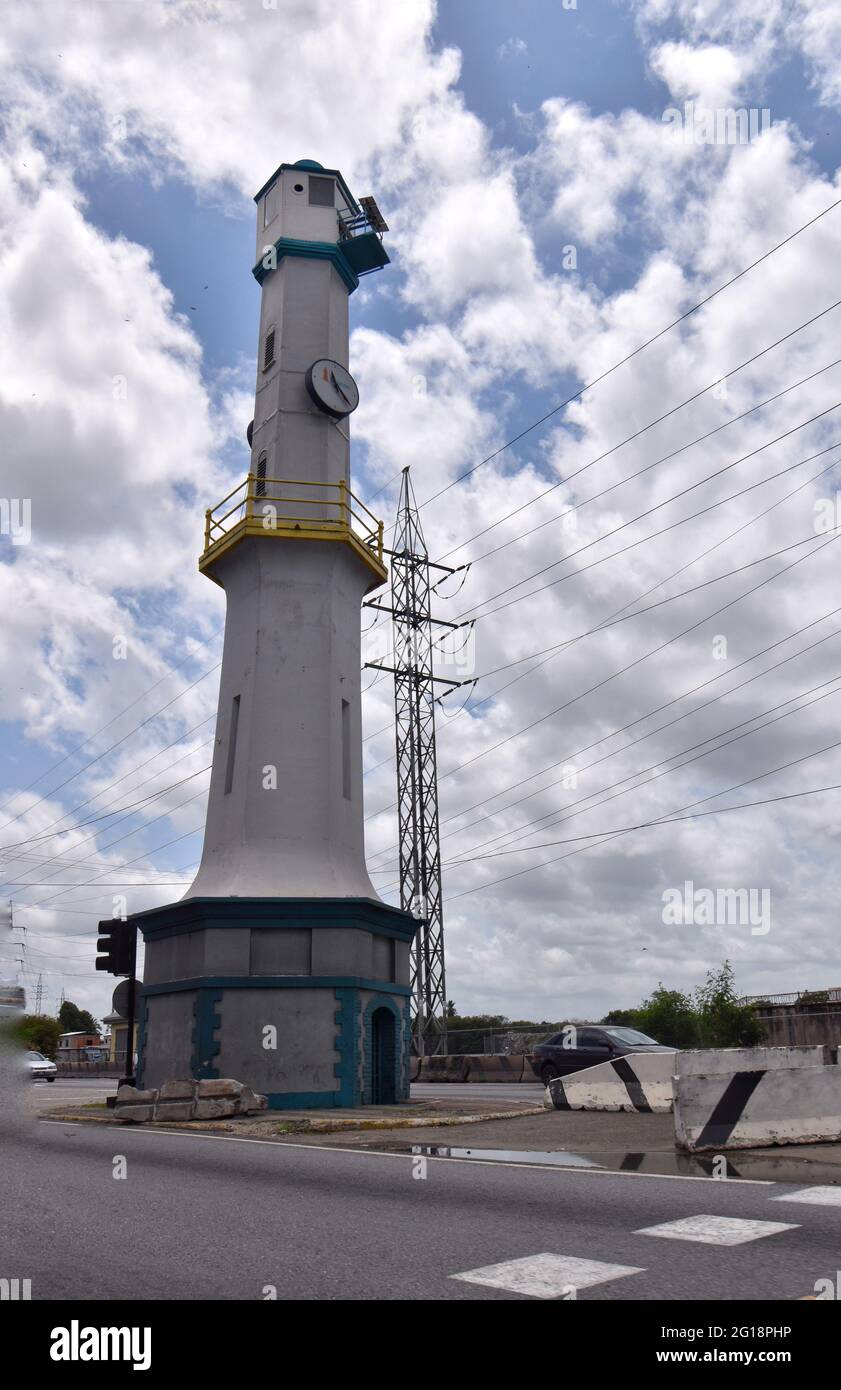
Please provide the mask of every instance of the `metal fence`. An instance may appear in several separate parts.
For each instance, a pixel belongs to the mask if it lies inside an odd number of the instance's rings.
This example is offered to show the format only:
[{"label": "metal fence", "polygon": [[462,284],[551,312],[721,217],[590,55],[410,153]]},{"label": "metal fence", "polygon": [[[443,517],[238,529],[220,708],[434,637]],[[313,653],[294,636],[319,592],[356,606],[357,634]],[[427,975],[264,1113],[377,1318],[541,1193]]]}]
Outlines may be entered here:
[{"label": "metal fence", "polygon": [[818,1003],[841,1003],[841,987],[831,987],[826,989],[810,990],[804,990],[795,992],[746,996],[738,1001],[743,1005],[755,1005],[768,1004],[776,1006],[796,1006],[802,999],[813,1000]]}]

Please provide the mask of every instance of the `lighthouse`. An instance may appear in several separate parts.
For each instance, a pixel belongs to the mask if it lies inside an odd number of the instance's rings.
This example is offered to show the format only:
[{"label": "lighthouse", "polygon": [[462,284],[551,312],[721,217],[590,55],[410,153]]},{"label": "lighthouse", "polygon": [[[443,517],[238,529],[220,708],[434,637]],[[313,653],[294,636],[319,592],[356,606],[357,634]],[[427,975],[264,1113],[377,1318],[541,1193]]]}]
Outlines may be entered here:
[{"label": "lighthouse", "polygon": [[144,979],[140,992],[137,1084],[153,1088],[172,1078],[236,1078],[268,1096],[271,1108],[325,1107],[394,1102],[409,1095],[410,951],[417,921],[379,899],[364,867],[360,623],[362,598],[384,583],[383,527],[351,491],[349,421],[360,395],[349,369],[349,298],[363,275],[387,266],[383,220],[373,198],[355,199],[340,172],[302,159],[279,167],[257,195],[256,280],[262,289],[254,417],[249,429],[250,467],[246,478],[206,513],[200,571],[226,592],[226,619],[215,741],[202,859],[195,879],[182,901],[133,916],[146,943]]}]

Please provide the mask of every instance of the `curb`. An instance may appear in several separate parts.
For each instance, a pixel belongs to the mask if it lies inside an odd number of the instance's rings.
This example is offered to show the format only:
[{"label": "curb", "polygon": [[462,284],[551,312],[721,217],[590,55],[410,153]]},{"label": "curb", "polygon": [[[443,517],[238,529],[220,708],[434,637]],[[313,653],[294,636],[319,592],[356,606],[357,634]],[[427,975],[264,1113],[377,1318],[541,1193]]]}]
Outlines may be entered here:
[{"label": "curb", "polygon": [[[333,1133],[430,1127],[446,1127],[543,1114],[545,1110],[541,1107],[521,1107],[514,1111],[491,1112],[479,1115],[412,1117],[368,1121],[315,1119],[306,1118],[288,1121],[284,1127],[280,1120],[274,1129],[266,1129],[266,1134],[299,1133]],[[143,1129],[171,1132],[175,1129],[199,1132],[228,1131],[241,1128],[226,1121],[209,1122],[168,1120],[159,1122],[145,1122]],[[82,1115],[69,1112],[47,1112],[39,1118],[60,1122],[65,1122],[127,1126],[128,1122],[119,1120],[111,1115]],[[242,1138],[257,1138],[265,1136],[246,1133]]]}]

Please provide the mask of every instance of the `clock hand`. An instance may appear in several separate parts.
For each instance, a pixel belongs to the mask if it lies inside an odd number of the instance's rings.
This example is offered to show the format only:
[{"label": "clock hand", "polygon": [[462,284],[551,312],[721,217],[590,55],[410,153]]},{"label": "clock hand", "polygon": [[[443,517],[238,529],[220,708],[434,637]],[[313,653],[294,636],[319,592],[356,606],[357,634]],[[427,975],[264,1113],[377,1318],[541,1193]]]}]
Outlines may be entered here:
[{"label": "clock hand", "polygon": [[350,399],[346,394],[335,377],[335,373],[331,371],[331,380],[336,389],[348,405],[352,405]]}]

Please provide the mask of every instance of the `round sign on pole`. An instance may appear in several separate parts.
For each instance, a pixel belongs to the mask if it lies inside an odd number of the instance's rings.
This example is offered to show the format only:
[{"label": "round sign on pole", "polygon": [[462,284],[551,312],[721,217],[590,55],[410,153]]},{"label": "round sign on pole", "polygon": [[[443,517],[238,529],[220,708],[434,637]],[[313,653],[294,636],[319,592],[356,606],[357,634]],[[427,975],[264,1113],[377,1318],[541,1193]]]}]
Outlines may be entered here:
[{"label": "round sign on pole", "polygon": [[122,979],[115,989],[112,998],[112,1011],[117,1014],[122,1018],[127,1018],[129,1005],[129,993],[130,979]]}]

